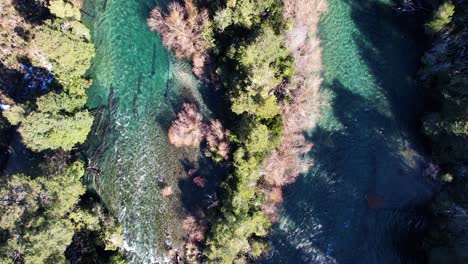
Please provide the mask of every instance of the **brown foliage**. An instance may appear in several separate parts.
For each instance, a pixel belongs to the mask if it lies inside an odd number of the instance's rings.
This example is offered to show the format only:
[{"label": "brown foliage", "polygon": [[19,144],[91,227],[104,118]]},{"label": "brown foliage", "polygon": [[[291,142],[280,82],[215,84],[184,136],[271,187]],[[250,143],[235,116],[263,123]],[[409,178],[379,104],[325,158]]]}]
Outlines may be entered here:
[{"label": "brown foliage", "polygon": [[206,139],[209,147],[211,151],[226,160],[229,158],[229,153],[230,149],[229,144],[227,138],[230,134],[230,131],[223,128],[220,120],[215,119],[211,121],[210,125],[207,129],[206,134]]},{"label": "brown foliage", "polygon": [[177,114],[177,118],[172,124],[168,132],[169,142],[177,147],[189,146],[198,147],[204,136],[204,130],[203,117],[195,105],[186,103],[184,103],[182,111]]},{"label": "brown foliage", "polygon": [[195,5],[192,0],[185,0],[184,7],[175,1],[168,5],[169,10],[168,14],[161,13],[160,9],[156,7],[151,12],[147,22],[151,30],[161,33],[163,45],[170,49],[174,49],[175,55],[179,58],[187,58],[192,60],[193,72],[200,77],[203,73],[203,69],[206,57],[204,51],[208,45],[202,36],[202,32],[208,21],[208,13],[206,9],[199,10]]},{"label": "brown foliage", "polygon": [[322,80],[319,73],[322,67],[320,43],[316,35],[320,14],[326,10],[326,0],[283,0],[283,15],[285,19],[290,19],[293,23],[292,29],[288,32],[285,44],[291,51],[295,59],[296,71],[291,83],[287,88],[287,92],[292,101],[291,103],[281,103],[281,109],[284,125],[282,143],[279,148],[275,151],[264,161],[262,172],[265,181],[274,186],[283,186],[294,182],[297,176],[306,171],[313,163],[304,156],[311,150],[313,145],[307,141],[303,134],[306,130],[314,127],[319,117],[319,110],[323,103],[319,91]]},{"label": "brown foliage", "polygon": [[279,209],[279,205],[282,203],[283,199],[283,195],[282,188],[280,187],[271,187],[273,188],[269,188],[263,189],[264,194],[265,192],[266,200],[262,206],[262,210],[265,214],[266,216],[270,218],[272,222],[276,222],[277,220],[278,213]]},{"label": "brown foliage", "polygon": [[285,19],[291,19],[293,27],[287,34],[285,44],[292,53],[295,59],[296,71],[286,92],[293,102],[280,104],[284,124],[282,142],[280,146],[264,161],[261,172],[264,179],[270,186],[265,191],[267,199],[262,208],[263,212],[274,221],[276,221],[279,205],[282,201],[281,186],[293,183],[300,174],[306,172],[312,165],[312,161],[305,156],[314,147],[304,136],[305,130],[313,128],[318,120],[320,107],[324,104],[320,95],[319,90],[322,80],[320,73],[322,66],[320,42],[316,35],[321,12],[326,11],[326,0],[283,0],[283,15]]},{"label": "brown foliage", "polygon": [[210,121],[210,125],[205,125],[203,122],[203,116],[193,104],[184,103],[182,111],[177,114],[177,119],[172,124],[168,132],[168,135],[170,143],[178,147],[189,146],[198,147],[203,139],[206,138],[209,151],[207,151],[206,156],[211,156],[215,161],[228,160],[230,149],[228,138],[230,134],[229,130],[224,129],[220,120],[215,119]]},{"label": "brown foliage", "polygon": [[202,177],[198,176],[193,179],[193,183],[197,186],[201,188],[204,188],[206,184],[206,179]]},{"label": "brown foliage", "polygon": [[195,218],[193,215],[189,215],[184,219],[182,228],[187,232],[189,242],[200,242],[204,240],[205,238],[205,233],[207,230],[207,223],[204,217],[200,217],[200,219]]}]

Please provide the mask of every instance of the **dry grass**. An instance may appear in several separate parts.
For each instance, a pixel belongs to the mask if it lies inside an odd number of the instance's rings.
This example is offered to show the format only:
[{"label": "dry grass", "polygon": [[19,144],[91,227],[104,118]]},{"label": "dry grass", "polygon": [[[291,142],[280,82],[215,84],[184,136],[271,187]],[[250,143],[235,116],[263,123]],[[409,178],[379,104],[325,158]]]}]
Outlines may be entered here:
[{"label": "dry grass", "polygon": [[175,54],[178,58],[186,58],[192,60],[193,72],[199,77],[203,74],[203,70],[206,58],[204,51],[207,47],[207,43],[202,37],[202,32],[209,18],[207,10],[203,9],[199,10],[195,5],[192,0],[186,0],[183,6],[177,2],[172,2],[169,6],[168,14],[161,13],[160,9],[156,7],[151,12],[147,22],[151,30],[161,33],[163,45],[168,48],[174,50]]},{"label": "dry grass", "polygon": [[182,111],[177,114],[177,118],[172,124],[168,132],[169,142],[177,147],[190,146],[194,147],[198,147],[204,136],[204,131],[203,116],[198,110],[196,106],[192,104],[184,103]]},{"label": "dry grass", "polygon": [[292,19],[293,27],[287,34],[285,44],[292,53],[295,59],[296,71],[291,82],[287,88],[287,93],[293,102],[281,104],[281,113],[283,117],[284,127],[281,146],[276,150],[264,161],[261,172],[265,180],[271,187],[266,190],[267,200],[263,207],[263,211],[275,221],[278,207],[281,202],[280,187],[293,183],[300,174],[305,172],[313,165],[312,161],[305,155],[314,147],[304,136],[305,130],[315,127],[320,115],[320,108],[324,104],[319,91],[322,80],[320,73],[322,66],[320,42],[317,36],[318,24],[321,15],[326,9],[326,0],[283,0],[284,8],[283,13],[284,19]]}]

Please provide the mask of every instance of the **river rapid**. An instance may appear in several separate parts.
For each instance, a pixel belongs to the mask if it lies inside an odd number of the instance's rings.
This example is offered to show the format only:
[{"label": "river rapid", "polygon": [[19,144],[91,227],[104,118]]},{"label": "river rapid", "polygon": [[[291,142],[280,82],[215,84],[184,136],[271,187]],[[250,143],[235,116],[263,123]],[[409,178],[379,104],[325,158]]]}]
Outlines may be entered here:
[{"label": "river rapid", "polygon": [[[396,15],[388,1],[368,0],[329,0],[329,8],[320,25],[324,66],[322,91],[329,103],[322,111],[323,115],[319,125],[307,135],[315,145],[311,154],[316,165],[285,190],[284,208],[271,236],[273,251],[263,261],[267,263],[411,263],[417,260],[408,250],[408,237],[415,235],[425,225],[421,208],[431,195],[432,186],[422,175],[427,159],[417,138],[417,116],[422,106],[421,91],[414,80],[421,52],[409,20]],[[86,2],[83,14],[91,30],[97,53],[90,72],[94,81],[88,92],[89,97],[88,106],[97,117],[88,141],[85,156],[91,168],[87,178],[124,226],[125,247],[133,263],[159,263],[167,261],[163,257],[168,246],[181,247],[183,232],[179,224],[186,213],[180,191],[180,182],[187,164],[195,161],[200,155],[196,150],[176,149],[168,143],[166,132],[182,102],[187,100],[198,103],[206,113],[202,97],[204,89],[192,75],[189,66],[174,59],[170,53],[162,47],[159,37],[147,29],[146,19],[152,7],[163,2],[136,0],[96,0]],[[171,184],[175,193],[170,199],[160,196],[161,188]]]}]

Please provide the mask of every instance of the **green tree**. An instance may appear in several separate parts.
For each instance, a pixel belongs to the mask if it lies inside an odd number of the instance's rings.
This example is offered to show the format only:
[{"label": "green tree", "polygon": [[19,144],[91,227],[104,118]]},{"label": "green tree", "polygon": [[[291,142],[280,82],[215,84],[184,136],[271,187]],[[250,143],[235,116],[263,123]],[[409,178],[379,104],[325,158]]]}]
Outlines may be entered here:
[{"label": "green tree", "polygon": [[32,214],[38,210],[39,206],[39,197],[42,190],[40,185],[37,181],[33,180],[26,176],[22,175],[14,175],[0,190],[1,203],[0,204],[0,228],[7,230],[13,230],[18,222],[30,218]]},{"label": "green tree", "polygon": [[238,25],[248,27],[250,27],[254,24],[259,23],[263,14],[267,12],[271,12],[278,8],[278,1],[274,0],[227,0],[225,8],[216,12],[214,19],[215,24],[218,30],[222,30],[226,29],[229,25]]},{"label": "green tree", "polygon": [[450,1],[448,1],[439,6],[439,7],[434,14],[431,20],[427,25],[427,27],[431,32],[436,33],[443,29],[446,26],[451,22],[453,14],[455,13],[455,8],[454,4]]},{"label": "green tree", "polygon": [[49,2],[49,8],[50,12],[56,16],[56,17],[64,19],[72,19],[80,21],[81,19],[81,14],[79,9],[72,3],[67,1],[61,0],[52,0],[50,1]]},{"label": "green tree", "polygon": [[281,34],[276,34],[274,30],[266,26],[260,30],[259,34],[252,43],[244,44],[239,47],[232,47],[228,55],[231,59],[237,61],[237,71],[246,75],[236,85],[233,92],[232,105],[232,109],[234,113],[240,114],[244,112],[264,118],[271,118],[277,115],[279,112],[276,102],[276,97],[271,93],[282,81],[290,78],[294,72],[291,54],[283,45],[284,38]]},{"label": "green tree", "polygon": [[20,124],[18,130],[22,137],[24,143],[31,149],[35,151],[52,150],[56,149],[71,150],[74,145],[85,142],[93,122],[93,118],[89,112],[83,109],[87,99],[86,90],[91,83],[82,78],[89,66],[94,53],[93,45],[67,31],[63,31],[59,25],[59,22],[50,22],[35,29],[34,38],[31,45],[36,55],[33,62],[38,65],[50,63],[53,67],[53,71],[59,82],[63,87],[63,91],[54,91],[40,97],[36,101],[37,108],[11,112],[7,117],[12,124]]},{"label": "green tree", "polygon": [[[47,23],[34,29],[34,37],[31,43],[31,48],[36,56],[32,58],[34,64],[42,66],[46,63],[50,63],[53,67],[53,73],[63,85],[67,85],[71,81],[83,77],[86,71],[91,64],[91,60],[94,55],[94,45],[84,40],[77,35],[62,29],[61,19],[56,21]],[[46,61],[43,60],[45,56]]]},{"label": "green tree", "polygon": [[19,131],[25,144],[31,149],[35,151],[41,151],[49,149],[57,149],[70,150],[77,144],[85,141],[93,123],[93,116],[86,110],[82,110],[70,116],[58,114],[38,112],[34,112],[25,117],[19,128]]}]

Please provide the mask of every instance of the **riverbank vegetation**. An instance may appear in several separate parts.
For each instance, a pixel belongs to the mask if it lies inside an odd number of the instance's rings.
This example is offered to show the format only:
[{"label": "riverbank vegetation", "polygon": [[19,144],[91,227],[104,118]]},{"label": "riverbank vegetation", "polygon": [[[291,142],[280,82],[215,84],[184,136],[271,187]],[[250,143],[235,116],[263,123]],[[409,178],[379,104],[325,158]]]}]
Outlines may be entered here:
[{"label": "riverbank vegetation", "polygon": [[208,38],[205,34],[209,31],[209,21],[208,12],[205,8],[200,9],[196,7],[192,0],[185,0],[183,6],[176,2],[169,3],[167,15],[157,7],[152,10],[147,21],[151,30],[159,32],[162,36],[162,41],[164,46],[169,49],[173,49],[177,58],[191,59],[193,67],[192,72],[201,78],[206,58],[206,51],[209,46]]},{"label": "riverbank vegetation", "polygon": [[423,117],[423,130],[429,139],[439,181],[442,185],[442,191],[436,195],[431,206],[433,216],[429,229],[429,233],[424,243],[427,250],[429,263],[466,263],[468,259],[467,249],[468,243],[468,181],[466,173],[468,158],[468,104],[467,100],[468,88],[468,55],[466,48],[468,41],[468,31],[466,27],[468,23],[467,4],[459,1],[442,1],[439,6],[435,9],[431,19],[426,25],[427,32],[431,38],[432,42],[431,48],[425,53],[422,59],[422,68],[420,74],[423,84],[431,93],[430,99],[431,105],[430,112]]},{"label": "riverbank vegetation", "polygon": [[[325,1],[299,1],[289,0],[247,1],[219,1],[207,6],[212,21],[199,23],[200,29],[195,30],[182,26],[183,30],[172,30],[190,22],[194,8],[191,2],[185,2],[185,11],[180,5],[170,4],[168,15],[162,15],[158,8],[152,11],[148,20],[149,27],[159,32],[166,46],[175,50],[176,56],[193,59],[192,52],[182,56],[176,54],[184,54],[185,47],[198,46],[210,57],[205,73],[211,85],[225,94],[223,100],[230,104],[231,114],[225,117],[225,122],[231,133],[224,133],[220,121],[212,121],[206,137],[209,146],[221,158],[216,161],[227,160],[228,150],[223,143],[228,139],[232,146],[231,171],[222,184],[222,205],[209,214],[209,228],[204,255],[209,263],[232,263],[257,258],[269,248],[266,238],[278,211],[277,206],[282,200],[282,186],[291,183],[312,164],[306,157],[312,146],[303,135],[305,130],[314,126],[317,121],[320,103],[319,90],[320,83],[321,57],[318,39],[316,35],[319,16],[326,8]],[[169,140],[176,146],[197,146],[201,141],[199,136],[201,129],[200,118],[188,112],[185,104],[169,131]],[[174,45],[174,40],[187,36],[193,41],[202,40],[203,44]],[[206,16],[204,8],[200,8],[202,16]],[[186,144],[184,138],[190,139]]]},{"label": "riverbank vegetation", "polygon": [[[85,76],[94,55],[94,48],[90,40],[89,30],[81,23],[80,3],[60,0],[42,1],[17,1],[3,0],[0,4],[1,55],[0,74],[0,93],[2,133],[8,136],[2,138],[2,160],[4,160],[0,182],[0,258],[2,263],[56,263],[68,261],[75,263],[89,263],[97,261],[122,261],[119,249],[122,245],[121,230],[111,213],[103,208],[99,198],[83,184],[82,178],[85,172],[85,164],[78,159],[77,145],[85,141],[94,119],[86,108],[86,89],[93,83]],[[17,165],[8,165],[9,156],[30,160],[23,165],[9,159]]]}]

